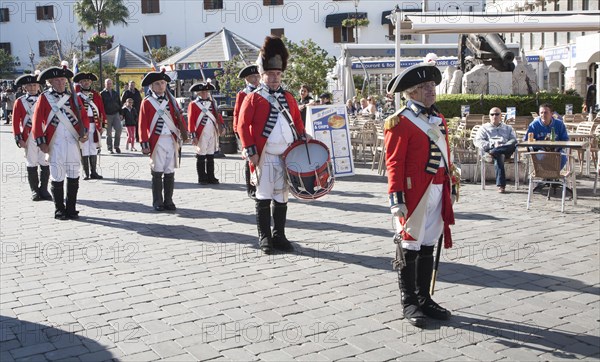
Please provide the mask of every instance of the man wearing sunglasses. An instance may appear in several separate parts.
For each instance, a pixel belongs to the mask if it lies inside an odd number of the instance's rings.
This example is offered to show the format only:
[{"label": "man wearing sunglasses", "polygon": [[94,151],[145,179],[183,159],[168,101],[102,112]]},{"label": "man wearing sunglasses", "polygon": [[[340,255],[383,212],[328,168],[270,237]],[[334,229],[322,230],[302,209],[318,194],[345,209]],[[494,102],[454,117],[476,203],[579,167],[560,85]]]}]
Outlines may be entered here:
[{"label": "man wearing sunglasses", "polygon": [[497,189],[499,193],[505,193],[506,181],[504,161],[514,153],[517,142],[515,132],[511,126],[502,122],[501,110],[495,107],[490,110],[489,114],[490,122],[483,125],[478,131],[475,138],[474,145],[485,152],[485,161],[494,163]]}]

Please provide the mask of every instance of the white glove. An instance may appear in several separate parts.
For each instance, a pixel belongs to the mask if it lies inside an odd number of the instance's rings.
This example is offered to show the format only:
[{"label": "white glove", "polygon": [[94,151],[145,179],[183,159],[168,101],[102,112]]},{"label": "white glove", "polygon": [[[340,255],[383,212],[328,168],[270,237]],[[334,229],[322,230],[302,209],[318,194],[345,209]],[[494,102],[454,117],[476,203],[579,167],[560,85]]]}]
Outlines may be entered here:
[{"label": "white glove", "polygon": [[402,203],[394,205],[389,209],[391,209],[391,213],[396,217],[403,217],[407,215],[408,211],[406,205]]}]

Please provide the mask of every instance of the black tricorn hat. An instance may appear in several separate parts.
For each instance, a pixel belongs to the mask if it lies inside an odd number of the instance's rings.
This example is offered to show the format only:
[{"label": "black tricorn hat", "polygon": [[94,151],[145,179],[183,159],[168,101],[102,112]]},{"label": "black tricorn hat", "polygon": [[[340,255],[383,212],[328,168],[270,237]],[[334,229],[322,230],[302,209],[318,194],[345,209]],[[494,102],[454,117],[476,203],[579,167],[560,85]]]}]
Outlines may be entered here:
[{"label": "black tricorn hat", "polygon": [[202,83],[196,83],[192,85],[189,89],[189,92],[208,91],[215,90],[216,88],[210,83],[206,83],[200,82]]},{"label": "black tricorn hat", "polygon": [[434,81],[436,85],[440,84],[442,78],[440,70],[432,63],[419,63],[409,67],[393,78],[387,85],[387,93],[392,93],[401,92],[416,85],[426,82]]},{"label": "black tricorn hat", "polygon": [[326,92],[324,93],[322,93],[319,97],[319,98],[323,99],[321,98],[326,98],[331,99],[331,94]]},{"label": "black tricorn hat", "polygon": [[148,86],[155,82],[155,81],[164,80],[167,82],[171,82],[171,78],[165,73],[166,69],[162,68],[161,71],[157,72],[150,72],[146,74],[142,81],[141,85],[144,86]]},{"label": "black tricorn hat", "polygon": [[87,79],[92,81],[96,81],[99,79],[98,78],[95,74],[91,73],[82,72],[78,73],[73,77],[73,82],[79,82]]},{"label": "black tricorn hat", "polygon": [[38,82],[43,82],[49,79],[58,78],[72,78],[74,75],[72,71],[68,69],[68,65],[66,62],[62,62],[61,67],[50,67],[44,70],[39,74],[38,78]]},{"label": "black tricorn hat", "polygon": [[238,75],[238,78],[243,79],[250,75],[259,74],[258,68],[257,65],[248,65],[241,70]]},{"label": "black tricorn hat", "polygon": [[289,53],[282,39],[274,36],[267,36],[261,49],[257,62],[258,70],[261,74],[269,70],[279,70],[283,72],[287,67],[287,62],[289,57]]},{"label": "black tricorn hat", "polygon": [[41,82],[38,82],[38,76],[40,72],[36,70],[36,74],[29,74],[23,75],[16,79],[15,81],[15,85],[18,86],[23,86],[23,85],[36,83],[37,84],[41,84]]}]

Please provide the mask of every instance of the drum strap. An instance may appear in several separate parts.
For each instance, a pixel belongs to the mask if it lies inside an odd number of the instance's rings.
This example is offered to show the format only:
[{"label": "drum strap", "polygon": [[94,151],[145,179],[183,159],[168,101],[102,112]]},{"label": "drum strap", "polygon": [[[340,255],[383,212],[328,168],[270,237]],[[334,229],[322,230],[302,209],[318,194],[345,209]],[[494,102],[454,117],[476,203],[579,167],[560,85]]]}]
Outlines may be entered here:
[{"label": "drum strap", "polygon": [[297,131],[293,122],[293,118],[289,112],[281,103],[278,98],[280,96],[285,98],[285,93],[280,93],[270,94],[265,88],[261,87],[256,90],[257,95],[258,94],[267,100],[275,110],[282,114],[288,123],[292,131],[294,141],[298,140],[299,138]]}]

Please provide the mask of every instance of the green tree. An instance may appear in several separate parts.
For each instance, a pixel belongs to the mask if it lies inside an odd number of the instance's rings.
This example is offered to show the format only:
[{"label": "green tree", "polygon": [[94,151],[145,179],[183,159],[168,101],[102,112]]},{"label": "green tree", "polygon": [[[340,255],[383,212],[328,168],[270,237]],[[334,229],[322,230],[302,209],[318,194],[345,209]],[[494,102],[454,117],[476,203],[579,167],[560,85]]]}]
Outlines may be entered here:
[{"label": "green tree", "polygon": [[239,55],[236,55],[232,60],[228,61],[223,64],[223,72],[215,77],[218,81],[220,85],[221,94],[231,98],[235,98],[237,92],[245,87],[245,81],[237,77],[240,71],[245,65]]},{"label": "green tree", "polygon": [[0,74],[4,75],[5,74],[9,74],[13,72],[14,72],[14,68],[15,58],[10,54],[3,49],[0,49]]},{"label": "green tree", "polygon": [[[112,25],[128,25],[127,20],[130,14],[128,8],[124,5],[123,0],[81,0],[75,4],[74,9],[75,14],[78,18],[81,25],[88,29],[97,29],[99,19],[100,25],[100,30],[105,32],[108,27]],[[95,9],[97,5],[101,8],[99,10]]]},{"label": "green tree", "polygon": [[325,91],[327,87],[326,77],[329,70],[335,65],[335,61],[333,57],[329,57],[327,52],[316,44],[313,40],[303,40],[298,44],[293,42],[286,38],[284,40],[290,54],[287,68],[285,72],[283,81],[286,85],[286,89],[291,92],[297,97],[299,88],[301,84],[308,84],[312,89],[313,94],[319,94]]},{"label": "green tree", "polygon": [[176,46],[175,47],[167,46],[166,47],[154,48],[150,50],[150,54],[152,58],[157,63],[161,62],[162,61],[179,52],[180,52],[181,48]]}]

